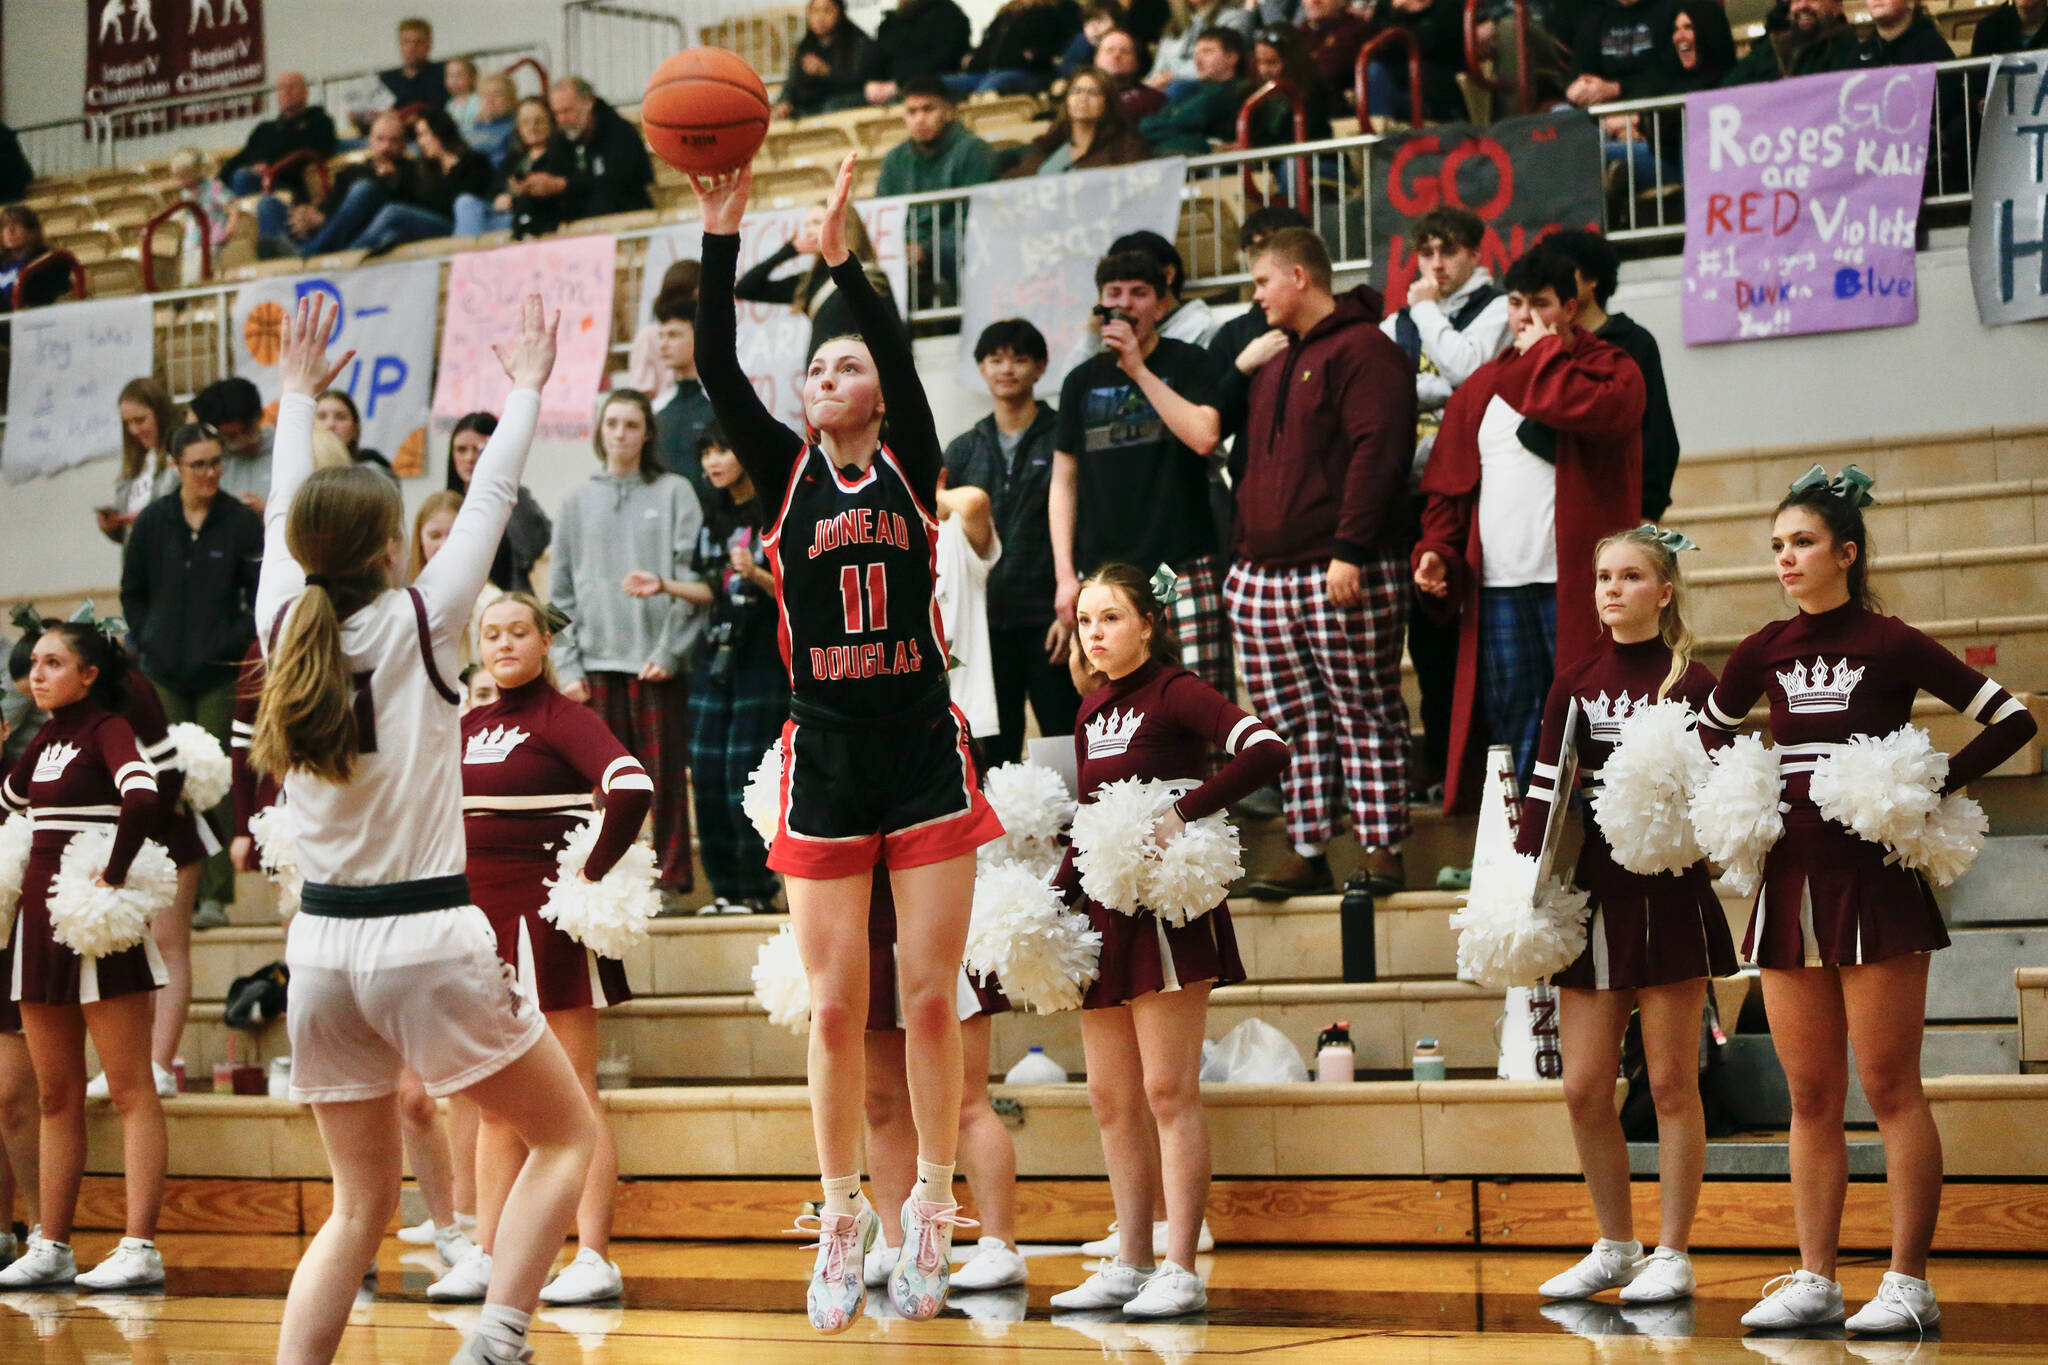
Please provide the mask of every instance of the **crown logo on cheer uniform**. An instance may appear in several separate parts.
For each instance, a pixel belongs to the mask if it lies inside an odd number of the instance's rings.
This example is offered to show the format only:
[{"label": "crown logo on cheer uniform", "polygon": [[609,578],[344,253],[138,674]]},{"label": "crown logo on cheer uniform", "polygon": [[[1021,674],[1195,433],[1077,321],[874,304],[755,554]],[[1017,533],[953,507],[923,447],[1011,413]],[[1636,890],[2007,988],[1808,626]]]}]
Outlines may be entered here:
[{"label": "crown logo on cheer uniform", "polygon": [[1637,711],[1644,709],[1649,705],[1648,697],[1638,701],[1623,692],[1610,701],[1604,690],[1596,699],[1581,701],[1593,738],[1610,743],[1617,742],[1624,722]]},{"label": "crown logo on cheer uniform", "polygon": [[1105,711],[1087,723],[1088,755],[1091,759],[1124,754],[1143,723],[1143,714],[1135,709],[1120,711],[1111,709]]},{"label": "crown logo on cheer uniform", "polygon": [[1776,676],[1786,695],[1788,710],[1796,714],[1833,712],[1848,710],[1851,695],[1864,676],[1865,667],[1850,667],[1845,657],[1830,669],[1824,658],[1816,658],[1810,674],[1804,662],[1796,663],[1789,672],[1779,672]]},{"label": "crown logo on cheer uniform", "polygon": [[467,764],[495,764],[504,762],[514,749],[530,737],[529,733],[515,727],[501,726],[478,731],[469,737],[463,762]]},{"label": "crown logo on cheer uniform", "polygon": [[40,783],[57,780],[81,751],[76,745],[61,741],[49,745],[40,754],[35,768],[33,780]]}]

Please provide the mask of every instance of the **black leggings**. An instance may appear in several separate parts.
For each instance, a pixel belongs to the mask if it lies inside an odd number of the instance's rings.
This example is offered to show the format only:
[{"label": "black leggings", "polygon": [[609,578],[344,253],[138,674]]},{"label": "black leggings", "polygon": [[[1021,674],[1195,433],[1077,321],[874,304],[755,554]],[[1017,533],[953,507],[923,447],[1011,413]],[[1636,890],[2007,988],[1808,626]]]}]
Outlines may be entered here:
[{"label": "black leggings", "polygon": [[1072,736],[1080,700],[1064,662],[1053,664],[1046,659],[1044,626],[1017,628],[991,628],[989,632],[1000,732],[982,742],[987,765],[991,767],[1019,760],[1023,754],[1025,730],[1024,708],[1027,695],[1041,734],[1049,737]]}]

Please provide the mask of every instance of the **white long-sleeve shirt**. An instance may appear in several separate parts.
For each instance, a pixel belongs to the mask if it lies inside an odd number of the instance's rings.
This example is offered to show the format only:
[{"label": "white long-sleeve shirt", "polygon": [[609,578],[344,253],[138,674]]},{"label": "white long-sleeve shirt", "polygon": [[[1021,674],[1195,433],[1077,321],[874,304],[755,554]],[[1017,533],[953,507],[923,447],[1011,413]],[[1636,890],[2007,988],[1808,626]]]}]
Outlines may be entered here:
[{"label": "white long-sleeve shirt", "polygon": [[[462,815],[457,681],[464,633],[516,500],[539,409],[538,391],[516,387],[508,397],[445,543],[410,588],[390,588],[343,621],[342,646],[354,677],[362,754],[352,781],[338,785],[296,769],[284,778],[286,798],[299,826],[298,860],[308,882],[373,887],[463,873],[466,858]],[[289,394],[280,403],[256,610],[260,638],[267,654],[276,622],[305,588],[305,573],[286,545],[286,524],[293,499],[312,469],[313,399]]]},{"label": "white long-sleeve shirt", "polygon": [[[1510,341],[1506,294],[1493,299],[1462,331],[1452,325],[1451,318],[1476,291],[1494,284],[1489,271],[1480,266],[1452,297],[1440,302],[1424,301],[1407,309],[1420,335],[1423,352],[1435,374],[1426,366],[1417,375],[1418,406],[1425,412],[1441,411],[1454,391],[1479,368],[1499,355]],[[1397,309],[1382,319],[1381,330],[1391,339],[1397,339]]]}]

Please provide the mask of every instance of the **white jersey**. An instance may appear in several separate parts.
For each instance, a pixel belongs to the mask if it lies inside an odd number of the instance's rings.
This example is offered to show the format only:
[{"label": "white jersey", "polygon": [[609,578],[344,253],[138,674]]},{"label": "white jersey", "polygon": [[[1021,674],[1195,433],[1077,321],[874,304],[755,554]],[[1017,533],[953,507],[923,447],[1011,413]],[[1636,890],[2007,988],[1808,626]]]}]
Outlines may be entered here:
[{"label": "white jersey", "polygon": [[[363,750],[352,781],[337,785],[297,769],[287,774],[283,787],[298,824],[298,861],[308,883],[375,886],[462,874],[467,860],[461,801],[458,674],[469,619],[513,507],[538,413],[538,392],[515,388],[478,463],[463,505],[443,547],[410,588],[388,590],[343,622],[342,643],[356,686],[356,717]],[[265,510],[265,550],[255,609],[266,655],[284,614],[304,589],[304,571],[286,548],[285,523],[292,499],[311,470],[312,399],[294,394],[280,401],[271,493]]]}]

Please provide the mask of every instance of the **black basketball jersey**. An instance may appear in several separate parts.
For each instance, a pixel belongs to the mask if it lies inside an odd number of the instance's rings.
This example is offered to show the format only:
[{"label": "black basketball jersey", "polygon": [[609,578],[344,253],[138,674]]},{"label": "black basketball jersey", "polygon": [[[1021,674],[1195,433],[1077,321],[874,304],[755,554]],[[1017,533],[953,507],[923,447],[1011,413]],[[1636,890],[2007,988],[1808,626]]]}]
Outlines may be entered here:
[{"label": "black basketball jersey", "polygon": [[815,446],[808,447],[793,470],[779,512],[763,541],[779,590],[779,637],[795,700],[845,717],[870,718],[907,713],[929,698],[945,696],[946,650],[934,593],[937,522],[921,503],[892,451],[884,444],[868,469],[849,478]]}]

